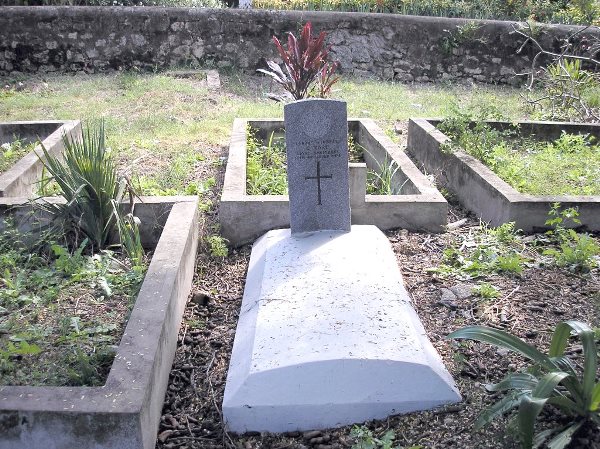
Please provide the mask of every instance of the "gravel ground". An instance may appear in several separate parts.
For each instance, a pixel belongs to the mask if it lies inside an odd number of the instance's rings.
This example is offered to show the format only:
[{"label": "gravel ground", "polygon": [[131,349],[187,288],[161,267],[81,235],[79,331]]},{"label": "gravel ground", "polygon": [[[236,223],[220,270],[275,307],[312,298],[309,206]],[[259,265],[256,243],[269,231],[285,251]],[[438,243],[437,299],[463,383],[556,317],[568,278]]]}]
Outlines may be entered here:
[{"label": "gravel ground", "polygon": [[[435,235],[399,230],[387,233],[409,292],[429,337],[455,379],[463,397],[462,403],[431,411],[415,413],[364,423],[378,437],[390,429],[395,432],[397,445],[404,447],[481,449],[490,448],[518,448],[512,432],[504,432],[507,419],[499,419],[481,431],[474,431],[472,425],[479,413],[500,397],[486,392],[482,385],[500,380],[507,372],[524,366],[524,360],[489,345],[451,342],[443,338],[450,332],[468,324],[483,324],[507,330],[544,350],[548,347],[553,327],[559,322],[568,319],[578,319],[600,328],[600,273],[598,269],[582,274],[571,273],[540,262],[545,260],[535,248],[536,237],[522,238],[523,254],[530,259],[520,275],[486,274],[483,278],[466,280],[443,276],[427,270],[440,265],[445,247],[462,247],[481,231],[480,223],[457,205],[451,205],[448,219],[450,223],[465,220],[455,230]],[[253,433],[235,435],[224,432],[221,408],[227,370],[243,293],[245,275],[251,250],[249,246],[232,250],[227,258],[212,258],[205,243],[200,246],[193,295],[186,308],[156,444],[158,449],[261,448],[331,449],[351,447],[356,441],[350,437],[351,426],[321,431],[276,435]],[[589,427],[578,433],[570,448],[600,448],[600,429]],[[484,279],[499,289],[499,297],[485,301],[472,294],[471,289]],[[206,214],[202,234],[214,231],[217,220],[216,210],[220,185],[220,181],[210,195],[216,207]],[[564,419],[549,409],[540,421],[546,424]],[[223,168],[212,165],[206,170],[222,181]],[[575,357],[581,352],[581,346],[572,346],[569,353]]]}]

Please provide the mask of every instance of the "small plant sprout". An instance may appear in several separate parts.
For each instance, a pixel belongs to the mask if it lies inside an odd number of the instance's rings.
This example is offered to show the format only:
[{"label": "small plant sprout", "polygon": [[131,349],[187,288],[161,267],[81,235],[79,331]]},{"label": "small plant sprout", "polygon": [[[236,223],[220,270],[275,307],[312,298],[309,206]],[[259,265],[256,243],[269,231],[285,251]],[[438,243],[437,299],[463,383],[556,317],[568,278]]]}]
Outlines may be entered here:
[{"label": "small plant sprout", "polygon": [[382,437],[376,437],[371,430],[364,426],[355,426],[351,429],[350,436],[356,442],[352,445],[352,449],[400,449],[396,446],[392,446],[395,438],[395,432],[392,430],[388,430]]},{"label": "small plant sprout", "polygon": [[210,253],[212,257],[217,258],[223,258],[228,256],[228,250],[226,240],[222,237],[218,235],[211,235],[206,238],[207,245],[208,243]]},{"label": "small plant sprout", "polygon": [[295,101],[313,96],[317,96],[323,98],[329,95],[332,87],[340,78],[335,76],[335,72],[339,65],[339,62],[328,62],[330,48],[325,46],[326,33],[322,32],[315,38],[312,34],[312,23],[307,22],[301,32],[299,39],[292,33],[288,33],[287,49],[283,46],[277,37],[272,37],[285,67],[285,72],[281,70],[280,66],[272,61],[267,61],[270,70],[258,69],[258,71],[270,76],[279,84],[291,94]]},{"label": "small plant sprout", "polygon": [[480,284],[473,288],[473,293],[477,296],[485,300],[496,299],[499,295],[499,289],[490,283],[486,282],[481,282]]}]

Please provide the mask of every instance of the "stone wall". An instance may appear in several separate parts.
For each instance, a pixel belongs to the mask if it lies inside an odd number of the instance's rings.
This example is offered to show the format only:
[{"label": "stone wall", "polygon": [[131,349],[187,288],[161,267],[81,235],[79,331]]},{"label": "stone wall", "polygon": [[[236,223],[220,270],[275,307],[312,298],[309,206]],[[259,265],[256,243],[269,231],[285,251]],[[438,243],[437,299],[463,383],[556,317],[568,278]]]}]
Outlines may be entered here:
[{"label": "stone wall", "polygon": [[[220,68],[236,67],[251,71],[276,54],[270,39],[272,35],[283,36],[286,31],[296,31],[305,21],[311,21],[317,31],[327,31],[334,57],[340,61],[343,73],[406,81],[426,81],[465,78],[486,82],[515,84],[522,80],[513,74],[529,70],[534,51],[530,43],[517,55],[524,38],[515,34],[512,22],[476,21],[474,26],[461,19],[445,19],[384,14],[293,12],[254,10],[226,10],[174,8],[80,7],[0,7],[0,74],[15,72],[95,72],[133,68],[152,70],[176,66],[215,65]],[[539,38],[548,48],[559,49],[560,41],[575,27],[549,26],[541,31]],[[583,33],[577,39],[587,38]]]}]

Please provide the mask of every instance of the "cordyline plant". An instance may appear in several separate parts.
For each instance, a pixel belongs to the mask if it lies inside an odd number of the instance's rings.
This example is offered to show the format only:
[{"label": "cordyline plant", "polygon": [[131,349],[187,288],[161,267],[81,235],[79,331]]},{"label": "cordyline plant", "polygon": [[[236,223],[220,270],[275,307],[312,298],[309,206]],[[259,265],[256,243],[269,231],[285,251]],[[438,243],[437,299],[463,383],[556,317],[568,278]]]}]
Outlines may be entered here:
[{"label": "cordyline plant", "polygon": [[[483,326],[468,326],[449,334],[447,338],[476,340],[504,348],[524,356],[534,363],[524,372],[510,373],[498,384],[485,386],[489,392],[506,392],[505,396],[482,413],[475,424],[476,429],[483,427],[495,418],[516,408],[515,424],[518,426],[522,449],[540,448],[544,443],[551,449],[562,449],[569,445],[574,435],[585,423],[600,427],[600,383],[596,378],[598,364],[597,347],[593,330],[587,325],[578,321],[566,321],[557,325],[547,355],[520,339],[503,331]],[[569,420],[559,428],[550,428],[536,434],[534,430],[536,420],[546,405],[551,405],[559,409]],[[581,374],[566,355],[565,351],[570,335],[576,335],[582,343],[584,359]]]},{"label": "cordyline plant", "polygon": [[271,70],[258,69],[258,71],[270,76],[290,93],[296,101],[307,97],[314,96],[324,98],[330,94],[332,86],[339,80],[339,76],[335,76],[335,71],[340,66],[338,62],[328,62],[330,47],[325,46],[326,33],[322,32],[315,38],[312,34],[312,24],[308,21],[303,28],[299,40],[290,31],[286,49],[274,35],[273,40],[283,61],[286,74],[278,64],[272,61],[266,61]]}]

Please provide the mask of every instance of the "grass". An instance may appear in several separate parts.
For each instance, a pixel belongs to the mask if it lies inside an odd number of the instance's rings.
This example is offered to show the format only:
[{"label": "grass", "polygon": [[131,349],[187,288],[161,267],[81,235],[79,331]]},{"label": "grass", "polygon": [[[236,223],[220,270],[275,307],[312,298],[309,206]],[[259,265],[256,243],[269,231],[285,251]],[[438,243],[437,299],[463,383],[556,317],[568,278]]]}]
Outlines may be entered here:
[{"label": "grass", "polygon": [[[283,105],[266,98],[266,93],[273,87],[267,78],[250,77],[234,72],[222,77],[222,90],[218,92],[211,91],[198,80],[173,78],[159,74],[122,73],[109,75],[71,76],[57,76],[46,78],[44,83],[36,78],[24,79],[25,90],[3,90],[0,96],[0,121],[47,119],[76,119],[105,118],[109,146],[113,150],[120,168],[125,170],[133,180],[141,179],[140,183],[151,186],[155,191],[173,193],[186,193],[190,184],[202,184],[205,180],[194,173],[201,160],[217,163],[229,141],[233,119],[237,117],[251,117],[256,118],[283,117]],[[376,120],[383,129],[391,130],[395,121],[417,116],[440,116],[446,113],[453,102],[471,105],[489,104],[501,106],[510,117],[517,118],[522,114],[518,89],[489,86],[433,85],[406,85],[398,83],[342,79],[332,97],[347,101],[349,117],[367,117]],[[11,84],[11,79],[3,79],[1,85]]]}]

